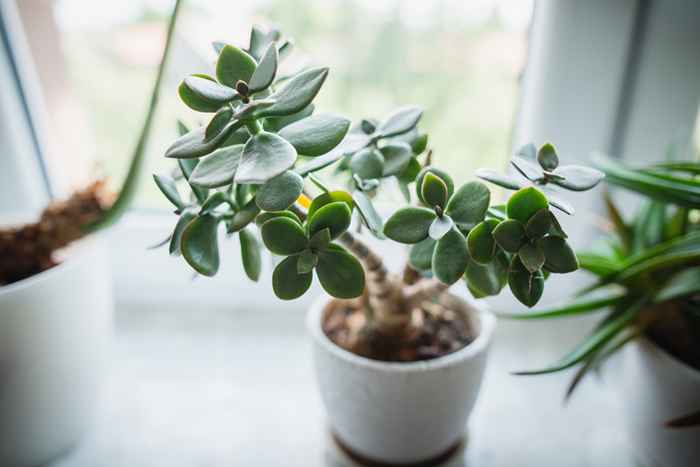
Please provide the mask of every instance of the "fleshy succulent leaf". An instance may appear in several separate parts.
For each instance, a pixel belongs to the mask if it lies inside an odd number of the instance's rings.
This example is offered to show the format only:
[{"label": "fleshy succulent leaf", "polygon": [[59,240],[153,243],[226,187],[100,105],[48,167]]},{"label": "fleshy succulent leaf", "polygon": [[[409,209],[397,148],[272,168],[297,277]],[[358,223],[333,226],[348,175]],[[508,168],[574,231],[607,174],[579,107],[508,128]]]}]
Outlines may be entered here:
[{"label": "fleshy succulent leaf", "polygon": [[327,153],[334,148],[343,140],[350,126],[350,121],[346,118],[331,114],[318,114],[297,121],[285,127],[279,131],[279,135],[288,141],[296,149],[298,154],[313,157],[319,156]]},{"label": "fleshy succulent leaf", "polygon": [[554,147],[551,143],[546,143],[541,146],[537,153],[537,160],[540,165],[544,170],[548,171],[552,171],[557,168],[559,164],[559,160],[556,151]]},{"label": "fleshy succulent leaf", "polygon": [[273,273],[272,279],[273,289],[276,296],[283,300],[293,300],[303,295],[309,288],[311,284],[313,276],[311,272],[300,274],[297,267],[298,255],[294,255],[283,259],[276,267]]},{"label": "fleshy succulent leaf", "polygon": [[437,279],[446,284],[452,284],[458,281],[465,271],[469,260],[469,254],[464,236],[457,229],[453,228],[439,240],[437,240],[432,259],[432,269]]},{"label": "fleshy succulent leaf", "polygon": [[525,229],[519,221],[512,219],[508,219],[501,222],[493,229],[493,235],[496,242],[502,249],[510,253],[517,253],[527,240]]},{"label": "fleshy succulent leaf", "polygon": [[493,233],[494,229],[500,224],[496,219],[487,219],[476,225],[469,233],[467,237],[467,242],[469,253],[474,261],[481,264],[487,264],[491,262],[496,251],[496,244]]},{"label": "fleshy succulent leaf", "polygon": [[308,240],[302,227],[295,221],[286,217],[276,217],[265,222],[261,228],[261,233],[263,242],[268,250],[274,254],[286,256],[298,253],[305,249],[308,245]]},{"label": "fleshy succulent leaf", "polygon": [[389,238],[400,243],[413,244],[420,242],[428,237],[430,227],[433,221],[437,216],[432,210],[420,207],[405,207],[394,213],[386,222],[384,228],[384,234]]},{"label": "fleshy succulent leaf", "polygon": [[483,220],[489,207],[490,199],[490,191],[482,182],[474,181],[465,184],[452,195],[447,205],[446,212],[460,227],[470,229]]},{"label": "fleshy succulent leaf", "polygon": [[324,229],[328,228],[332,239],[336,238],[346,231],[350,224],[351,218],[351,210],[346,202],[336,201],[325,205],[316,210],[313,215],[309,218],[307,227],[310,237]]},{"label": "fleshy succulent leaf", "polygon": [[393,136],[407,132],[415,127],[422,115],[423,110],[418,107],[405,107],[397,110],[389,116],[381,123],[377,129],[377,132],[383,137],[388,137]]},{"label": "fleshy succulent leaf", "polygon": [[243,145],[235,145],[220,148],[201,159],[194,169],[189,179],[190,183],[203,187],[212,188],[228,185],[232,182],[243,151]]},{"label": "fleshy succulent leaf", "polygon": [[199,273],[210,277],[215,275],[219,267],[219,253],[218,246],[217,229],[219,221],[215,216],[208,215],[198,216],[188,223],[183,232],[180,247],[183,256],[189,265]]},{"label": "fleshy succulent leaf", "polygon": [[259,187],[256,193],[256,202],[259,208],[266,211],[281,211],[285,210],[294,203],[302,192],[304,183],[303,178],[295,172],[289,170],[269,180]]},{"label": "fleshy succulent leaf", "polygon": [[245,273],[252,280],[257,282],[260,276],[261,268],[261,257],[258,242],[254,235],[246,229],[239,231],[239,238],[242,261]]},{"label": "fleshy succulent leaf", "polygon": [[251,56],[242,50],[234,46],[226,44],[220,51],[216,66],[216,76],[219,82],[231,88],[235,88],[237,81],[249,82],[256,68],[256,62]]},{"label": "fleshy succulent leaf", "polygon": [[276,75],[278,63],[278,53],[276,45],[274,43],[270,43],[262,56],[259,63],[251,76],[248,84],[249,90],[251,94],[265,90],[271,85]]},{"label": "fleshy succulent leaf", "polygon": [[578,261],[575,253],[566,240],[560,237],[549,235],[539,240],[538,245],[541,249],[546,257],[545,268],[549,271],[555,273],[567,273],[575,271],[578,267]]},{"label": "fleshy succulent leaf", "polygon": [[527,187],[519,190],[512,195],[509,199],[506,206],[506,210],[508,218],[517,220],[523,224],[526,225],[530,218],[539,210],[548,208],[548,203],[547,199],[543,193],[534,187]]},{"label": "fleshy succulent leaf", "polygon": [[253,136],[245,145],[235,178],[236,183],[251,184],[261,184],[283,173],[294,165],[297,157],[296,151],[292,145],[276,134],[263,131]]},{"label": "fleshy succulent leaf", "polygon": [[365,285],[365,278],[362,266],[355,256],[351,254],[342,247],[338,245],[331,243],[327,249],[323,250],[318,253],[318,262],[316,266],[316,271],[320,282],[325,291],[336,298],[354,298],[359,296],[363,293]]}]

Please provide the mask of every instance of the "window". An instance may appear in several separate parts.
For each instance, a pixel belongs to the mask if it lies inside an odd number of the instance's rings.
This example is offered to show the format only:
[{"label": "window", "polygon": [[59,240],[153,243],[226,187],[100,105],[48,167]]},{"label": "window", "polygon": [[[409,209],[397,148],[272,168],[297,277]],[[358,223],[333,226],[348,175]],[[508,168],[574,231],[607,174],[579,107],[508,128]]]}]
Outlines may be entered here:
[{"label": "window", "polygon": [[[380,116],[401,104],[417,104],[426,108],[423,127],[429,129],[437,163],[468,178],[477,166],[502,167],[509,156],[511,131],[518,104],[518,80],[526,61],[527,31],[533,7],[533,1],[503,0],[482,0],[474,3],[457,0],[408,1],[338,0],[307,0],[292,2],[281,0],[255,0],[240,2],[194,0],[187,2],[176,33],[177,39],[150,148],[151,171],[167,170],[170,165],[161,155],[175,136],[175,121],[177,117],[194,124],[202,121],[179,101],[175,91],[180,80],[190,72],[210,69],[215,56],[209,44],[215,39],[247,44],[250,24],[276,25],[296,42],[293,67],[309,63],[330,65],[332,72],[321,93],[318,109],[332,109],[356,119],[368,116]],[[52,130],[56,135],[53,156],[62,160],[61,168],[79,171],[88,166],[119,181],[139,130],[162,44],[164,21],[170,10],[171,1],[95,2],[87,0],[33,1],[19,2],[50,109]],[[152,183],[148,180],[137,203],[142,207],[166,207]],[[47,47],[59,56],[48,60]],[[66,79],[56,84],[56,74]]]}]

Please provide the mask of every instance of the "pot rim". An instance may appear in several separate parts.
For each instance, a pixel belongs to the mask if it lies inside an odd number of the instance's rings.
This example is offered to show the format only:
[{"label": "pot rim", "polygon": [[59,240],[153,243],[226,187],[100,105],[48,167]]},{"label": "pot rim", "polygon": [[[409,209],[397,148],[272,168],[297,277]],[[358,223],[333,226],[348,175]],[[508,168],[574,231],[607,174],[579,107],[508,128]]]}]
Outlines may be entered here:
[{"label": "pot rim", "polygon": [[636,344],[641,347],[647,347],[647,350],[653,352],[666,363],[674,367],[685,374],[689,378],[693,379],[698,383],[700,383],[700,371],[674,356],[647,336],[643,335],[637,340]]},{"label": "pot rim", "polygon": [[56,265],[22,280],[5,285],[0,285],[0,300],[4,297],[21,291],[27,288],[38,286],[50,280],[56,275],[61,274],[68,268],[72,268],[75,263],[80,259],[86,257],[92,246],[97,243],[101,233],[93,233],[73,242],[61,251],[68,252],[63,260]]},{"label": "pot rim", "polygon": [[473,358],[487,349],[491,341],[496,325],[496,318],[488,309],[482,301],[466,300],[464,298],[455,296],[474,312],[479,321],[479,333],[473,341],[459,350],[437,358],[412,362],[390,362],[371,359],[353,353],[340,347],[329,339],[323,331],[321,324],[321,319],[327,305],[334,299],[324,293],[313,302],[307,315],[307,328],[314,339],[327,351],[342,359],[360,367],[375,370],[401,372],[420,372],[449,367],[467,359]]}]

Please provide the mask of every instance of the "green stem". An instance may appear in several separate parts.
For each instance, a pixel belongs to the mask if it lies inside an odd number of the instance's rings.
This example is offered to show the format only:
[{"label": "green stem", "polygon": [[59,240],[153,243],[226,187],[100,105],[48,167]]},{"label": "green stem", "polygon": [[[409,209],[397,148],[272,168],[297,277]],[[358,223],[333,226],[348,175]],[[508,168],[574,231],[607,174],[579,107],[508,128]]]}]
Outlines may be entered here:
[{"label": "green stem", "polygon": [[143,169],[145,160],[145,151],[150,137],[153,120],[159,99],[160,87],[164,74],[177,18],[182,1],[176,0],[168,26],[165,46],[159,66],[148,109],[142,130],[132,156],[129,168],[116,200],[109,208],[105,210],[101,217],[92,223],[83,226],[83,230],[87,233],[93,232],[108,227],[116,222],[124,213],[131,203],[136,193]]}]

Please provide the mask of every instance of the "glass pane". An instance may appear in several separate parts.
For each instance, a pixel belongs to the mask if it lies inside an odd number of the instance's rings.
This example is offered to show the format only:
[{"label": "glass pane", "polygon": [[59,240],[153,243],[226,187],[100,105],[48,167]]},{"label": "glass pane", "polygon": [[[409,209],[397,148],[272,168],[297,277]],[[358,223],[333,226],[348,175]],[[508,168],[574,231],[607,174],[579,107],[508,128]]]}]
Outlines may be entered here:
[{"label": "glass pane", "polygon": [[[319,64],[331,66],[331,72],[318,101],[318,109],[346,114],[354,119],[370,116],[381,116],[400,104],[419,104],[426,109],[422,127],[430,133],[437,164],[461,175],[461,181],[470,178],[474,169],[481,166],[498,167],[507,161],[511,131],[518,102],[518,79],[526,59],[527,31],[532,11],[532,1],[390,0],[307,0],[291,2],[283,0],[252,0],[245,2],[215,1],[188,1],[178,29],[174,53],[166,81],[149,156],[152,171],[166,171],[173,165],[161,156],[175,135],[175,120],[180,117],[193,124],[203,123],[208,115],[191,113],[177,98],[176,86],[187,73],[210,71],[215,57],[209,44],[213,39],[247,45],[250,24],[276,25],[296,41],[295,58],[289,65]],[[171,1],[95,2],[87,0],[62,0],[55,3],[55,17],[59,28],[71,90],[87,114],[87,128],[94,143],[94,152],[103,172],[119,181],[138,134],[162,44],[164,21],[171,6]],[[162,207],[166,205],[148,179],[138,201],[141,206]]]}]

